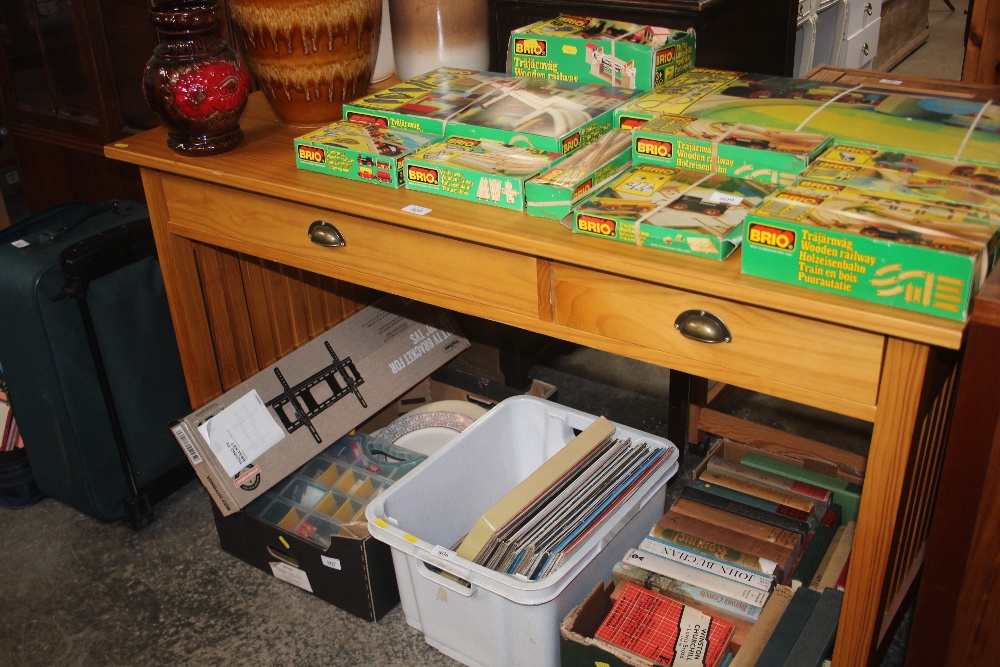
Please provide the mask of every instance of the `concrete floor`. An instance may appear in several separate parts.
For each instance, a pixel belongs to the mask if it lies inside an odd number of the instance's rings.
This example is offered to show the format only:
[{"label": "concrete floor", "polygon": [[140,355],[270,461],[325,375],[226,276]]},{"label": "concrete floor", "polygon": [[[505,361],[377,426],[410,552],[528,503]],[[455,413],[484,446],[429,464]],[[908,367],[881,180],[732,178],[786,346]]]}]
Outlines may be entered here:
[{"label": "concrete floor", "polygon": [[[141,667],[189,665],[352,666],[447,666],[459,664],[426,645],[420,633],[407,626],[398,606],[377,624],[361,621],[220,551],[206,492],[193,481],[156,506],[157,521],[138,534],[119,524],[101,524],[49,498],[26,510],[0,510],[0,538],[5,563],[0,578],[0,664],[4,667]],[[580,349],[537,366],[532,373],[559,386],[559,401],[661,435],[667,423],[663,398],[669,389],[666,373],[639,363]],[[933,0],[931,40],[896,68],[895,72],[960,79],[964,2],[957,2],[954,14],[940,0]],[[808,430],[809,417],[745,396],[729,407],[735,412],[767,421],[777,418],[785,428]],[[883,667],[901,666],[908,627],[904,622]],[[849,429],[858,438],[857,424],[835,424]]]}]

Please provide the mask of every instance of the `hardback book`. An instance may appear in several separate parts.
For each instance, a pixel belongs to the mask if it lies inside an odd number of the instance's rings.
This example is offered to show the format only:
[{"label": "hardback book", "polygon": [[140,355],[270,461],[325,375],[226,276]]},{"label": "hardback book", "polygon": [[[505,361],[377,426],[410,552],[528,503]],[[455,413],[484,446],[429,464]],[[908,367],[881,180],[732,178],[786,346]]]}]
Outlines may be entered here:
[{"label": "hardback book", "polygon": [[843,537],[847,525],[841,524],[837,529],[831,542],[818,566],[815,574],[809,584],[809,586],[818,592],[822,592],[821,580],[829,565],[837,546]]},{"label": "hardback book", "polygon": [[[631,583],[626,583],[610,611],[595,633],[595,639],[621,648],[630,653],[663,665],[703,665],[707,667],[719,667],[728,652],[730,640],[734,630],[733,625],[722,619],[712,617],[669,598]],[[682,655],[684,660],[675,662]]]},{"label": "hardback book", "polygon": [[792,561],[797,552],[795,548],[777,544],[769,541],[752,537],[733,529],[716,525],[675,511],[671,509],[664,514],[653,529],[670,529],[675,530],[733,548],[741,552],[779,563],[779,568],[785,573],[789,572]]},{"label": "hardback book", "polygon": [[725,544],[712,541],[697,535],[662,526],[658,524],[651,529],[649,534],[650,538],[667,543],[684,550],[743,568],[766,576],[780,578],[783,573],[781,564],[775,561],[761,558],[755,555],[746,553]]},{"label": "hardback book", "polygon": [[788,657],[817,604],[821,594],[803,585],[796,590],[757,659],[754,667],[774,667],[785,665]]},{"label": "hardback book", "polygon": [[758,620],[763,609],[763,605],[754,605],[746,601],[727,596],[712,590],[698,586],[654,572],[634,563],[623,561],[617,562],[611,574],[616,583],[629,581],[655,591],[698,609],[706,613],[724,618],[734,623],[740,621],[753,624]]},{"label": "hardback book", "polygon": [[[749,480],[803,497],[808,498],[820,503],[821,507],[819,512],[820,516],[825,512],[826,508],[833,499],[832,494],[829,488],[814,484],[775,472],[748,465],[742,462],[736,462],[716,456],[707,461],[707,469],[745,478]],[[760,454],[747,453],[756,457],[769,458]]]},{"label": "hardback book", "polygon": [[835,503],[826,513],[807,544],[803,549],[801,559],[792,569],[790,581],[793,585],[801,585],[807,587],[815,575],[818,568],[842,521],[841,508]]},{"label": "hardback book", "polygon": [[830,490],[833,502],[841,505],[844,521],[856,521],[859,507],[862,488],[859,484],[790,464],[753,453],[747,453],[740,459],[743,465],[795,479]]},{"label": "hardback book", "polygon": [[831,654],[836,636],[843,599],[843,592],[833,588],[826,588],[822,592],[813,610],[792,647],[783,665],[787,667],[820,667]]},{"label": "hardback book", "polygon": [[718,576],[693,567],[633,548],[624,555],[621,562],[644,568],[648,571],[716,592],[735,599],[743,601],[753,606],[762,607],[769,597],[769,592]]},{"label": "hardback book", "polygon": [[689,486],[681,491],[680,497],[711,506],[741,517],[769,524],[778,528],[803,535],[809,532],[808,523],[797,519],[765,511],[751,505],[727,499],[717,495]]},{"label": "hardback book", "polygon": [[774,502],[770,500],[722,485],[709,482],[701,479],[690,481],[689,486],[727,499],[755,507],[765,511],[784,516],[800,521],[810,530],[814,529],[819,518],[806,511]]},{"label": "hardback book", "polygon": [[826,503],[821,503],[817,500],[792,493],[757,482],[744,476],[740,476],[714,469],[711,466],[699,476],[700,480],[718,485],[753,496],[774,502],[779,505],[790,507],[805,512],[809,515],[822,514],[826,508]]},{"label": "hardback book", "polygon": [[793,590],[789,587],[780,585],[775,588],[764,607],[757,622],[745,639],[740,649],[735,656],[729,667],[753,667],[783,614],[793,596]]},{"label": "hardback book", "polygon": [[705,521],[712,524],[741,532],[749,536],[787,547],[797,548],[802,540],[802,535],[796,531],[784,530],[773,525],[745,517],[726,510],[699,502],[683,496],[675,501],[671,507],[673,511]]},{"label": "hardback book", "polygon": [[850,556],[849,556],[843,567],[839,576],[835,587],[839,590],[844,591],[846,585],[846,581],[848,574],[850,566]]},{"label": "hardback book", "polygon": [[680,563],[687,565],[730,580],[769,592],[773,587],[775,580],[774,576],[757,571],[752,571],[736,565],[684,549],[673,544],[651,537],[645,537],[639,545],[640,550]]},{"label": "hardback book", "polygon": [[837,583],[850,555],[853,546],[855,527],[855,522],[849,522],[842,526],[843,531],[838,541],[828,549],[830,557],[826,567],[822,567],[813,578],[813,582],[817,584],[816,589],[821,592],[827,588],[836,588]]}]

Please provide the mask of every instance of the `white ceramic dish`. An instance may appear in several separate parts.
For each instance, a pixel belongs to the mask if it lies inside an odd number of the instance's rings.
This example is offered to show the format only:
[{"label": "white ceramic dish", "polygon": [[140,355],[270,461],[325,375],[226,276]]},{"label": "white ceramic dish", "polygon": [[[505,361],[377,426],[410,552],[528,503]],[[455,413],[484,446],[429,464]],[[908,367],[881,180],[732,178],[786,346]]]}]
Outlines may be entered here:
[{"label": "white ceramic dish", "polygon": [[444,446],[475,421],[472,417],[455,412],[436,411],[428,412],[411,411],[370,435],[407,449],[418,454],[429,456]]}]

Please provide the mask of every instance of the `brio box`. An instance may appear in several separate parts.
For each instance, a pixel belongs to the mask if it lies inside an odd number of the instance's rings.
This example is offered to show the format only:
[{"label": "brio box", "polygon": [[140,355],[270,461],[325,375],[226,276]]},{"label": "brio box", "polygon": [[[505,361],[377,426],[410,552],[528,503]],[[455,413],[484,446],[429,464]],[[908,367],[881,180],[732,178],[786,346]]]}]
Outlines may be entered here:
[{"label": "brio box", "polygon": [[721,260],[729,256],[742,242],[742,225],[749,211],[761,203],[765,196],[774,190],[774,186],[762,182],[650,164],[636,164],[616,179],[581,202],[574,212],[573,231],[641,246],[662,249]]},{"label": "brio box", "polygon": [[939,97],[900,90],[889,85],[880,88],[820,81],[696,68],[622,105],[615,113],[616,126],[636,126],[661,114],[683,115],[730,123],[742,123],[779,129],[813,132],[832,136],[836,142],[941,158],[980,165],[995,165],[1000,154],[1000,105],[962,98]]},{"label": "brio box", "polygon": [[591,143],[611,129],[615,109],[638,94],[637,90],[590,83],[574,83],[527,77],[509,77],[490,81],[476,91],[476,99],[453,115],[445,126],[445,135],[494,140],[541,150],[566,154]]},{"label": "brio box", "polygon": [[223,516],[239,511],[346,433],[363,422],[469,346],[447,311],[394,296],[382,298],[325,332],[173,425],[172,431]]},{"label": "brio box", "polygon": [[562,159],[562,154],[507,144],[499,141],[452,136],[430,143],[419,149],[406,161],[405,178],[407,188],[515,210],[523,210],[525,205],[525,182]]},{"label": "brio box", "polygon": [[983,207],[1000,212],[1000,168],[915,155],[897,151],[882,151],[861,146],[834,144],[802,173],[803,178],[842,185],[855,189],[906,195],[923,199]]},{"label": "brio box", "polygon": [[713,172],[780,185],[792,184],[800,172],[832,142],[831,137],[817,133],[775,129],[742,123],[721,122],[685,116],[662,115],[633,130],[633,160],[692,170]]},{"label": "brio box", "polygon": [[477,96],[493,89],[484,85],[490,81],[506,78],[507,74],[452,68],[439,68],[363,97],[343,106],[343,119],[369,123],[395,130],[402,129],[428,133],[439,137],[444,135],[444,128],[454,114],[475,100]]},{"label": "brio box", "polygon": [[693,68],[695,60],[696,38],[693,30],[684,31],[609,20],[561,15],[556,18],[537,22],[513,31],[510,36],[507,71],[515,75],[553,79],[563,81],[598,83],[642,90],[649,90]]},{"label": "brio box", "polygon": [[626,130],[617,129],[610,131],[591,144],[575,152],[551,168],[528,181],[524,186],[527,200],[526,211],[529,215],[561,220],[572,212],[572,208],[589,194],[594,188],[601,187],[605,182],[619,174],[632,164],[631,133]]},{"label": "brio box", "polygon": [[948,222],[973,223],[992,225],[1000,225],[1000,211],[986,207],[974,206],[967,203],[954,203],[898,192],[873,191],[802,177],[794,184],[781,189],[786,195],[802,195],[805,201],[822,207],[839,209],[878,210],[888,214],[894,212],[913,216],[926,217]]},{"label": "brio box", "polygon": [[436,139],[436,135],[406,130],[391,130],[385,127],[353,121],[337,121],[295,139],[296,167],[304,169],[395,188],[403,185],[402,167],[405,157],[418,147]]},{"label": "brio box", "polygon": [[851,203],[818,205],[799,195],[777,192],[748,216],[745,228],[746,236],[742,256],[742,272],[748,274],[875,303],[960,321],[967,317],[969,304],[989,270],[991,249],[997,245],[997,228],[990,225],[941,221],[926,217],[909,216],[897,211],[866,210]]}]

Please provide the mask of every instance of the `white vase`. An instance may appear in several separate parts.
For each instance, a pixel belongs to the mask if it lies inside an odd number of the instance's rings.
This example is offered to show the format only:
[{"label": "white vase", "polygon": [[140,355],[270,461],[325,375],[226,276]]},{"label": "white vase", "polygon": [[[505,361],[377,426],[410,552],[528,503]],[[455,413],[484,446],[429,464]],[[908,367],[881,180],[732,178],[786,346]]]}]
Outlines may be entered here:
[{"label": "white vase", "polygon": [[389,5],[389,0],[382,0],[383,5],[381,27],[381,34],[377,58],[371,81],[374,83],[382,81],[389,78],[395,71],[394,55],[391,28]]},{"label": "white vase", "polygon": [[392,37],[396,73],[402,81],[440,67],[452,67],[484,71],[489,67],[488,0],[389,0]]}]

